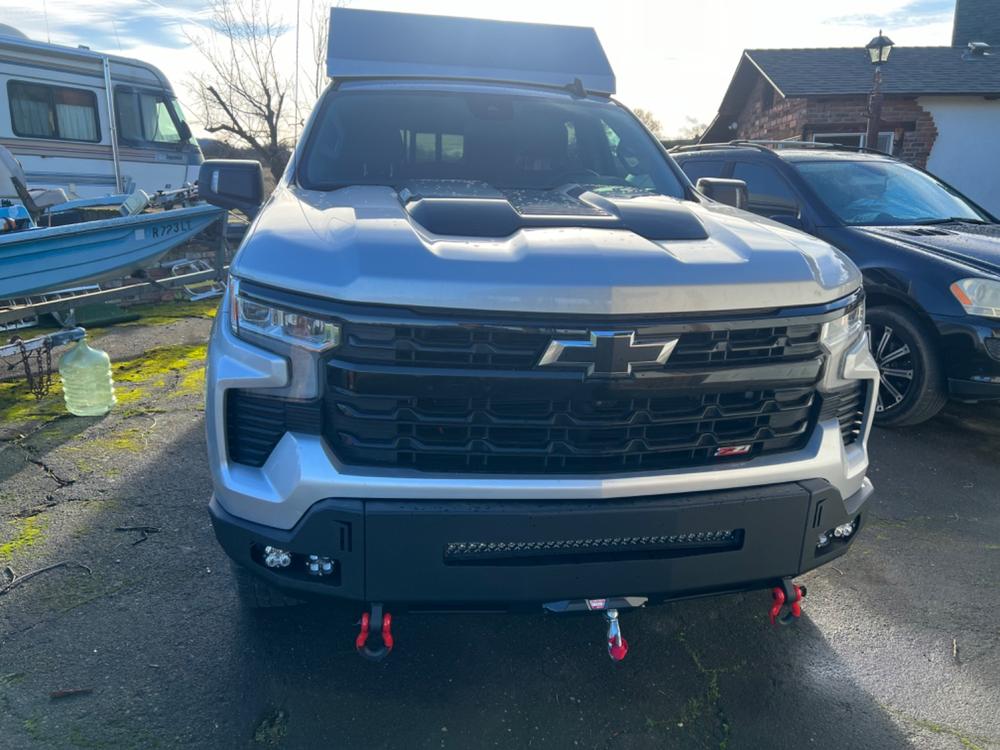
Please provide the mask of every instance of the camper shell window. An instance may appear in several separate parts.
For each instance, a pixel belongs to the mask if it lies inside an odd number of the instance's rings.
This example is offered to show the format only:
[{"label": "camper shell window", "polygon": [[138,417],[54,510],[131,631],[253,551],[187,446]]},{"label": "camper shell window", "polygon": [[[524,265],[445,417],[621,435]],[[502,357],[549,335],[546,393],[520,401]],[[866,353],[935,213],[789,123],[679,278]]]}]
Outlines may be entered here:
[{"label": "camper shell window", "polygon": [[9,81],[7,87],[13,133],[19,137],[94,142],[100,142],[100,133],[96,95],[90,90],[37,84],[21,81]]},{"label": "camper shell window", "polygon": [[181,146],[186,140],[182,134],[184,121],[175,98],[166,91],[143,90],[121,87],[115,87],[115,107],[118,126],[118,138],[120,142],[140,145],[151,144],[173,146]]}]

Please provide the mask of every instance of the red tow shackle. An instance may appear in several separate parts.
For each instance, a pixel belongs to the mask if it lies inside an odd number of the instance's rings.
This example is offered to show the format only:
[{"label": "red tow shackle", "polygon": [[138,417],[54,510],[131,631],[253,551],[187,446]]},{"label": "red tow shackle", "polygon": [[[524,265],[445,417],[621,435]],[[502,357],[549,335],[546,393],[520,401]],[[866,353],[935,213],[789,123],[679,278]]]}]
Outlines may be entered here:
[{"label": "red tow shackle", "polygon": [[[356,649],[360,655],[369,660],[377,662],[385,659],[392,650],[394,645],[394,640],[391,630],[392,615],[387,612],[383,613],[381,604],[372,604],[372,611],[370,615],[367,611],[361,615],[360,630],[355,642]],[[381,636],[382,645],[375,648],[369,647],[368,642],[373,630],[375,636]]]},{"label": "red tow shackle", "polygon": [[[806,588],[794,584],[789,580],[783,580],[780,586],[774,587],[772,591],[773,603],[769,611],[769,618],[772,625],[778,624],[783,626],[790,624],[801,617],[801,603],[806,594]],[[787,606],[787,611],[782,614],[782,610]]]}]

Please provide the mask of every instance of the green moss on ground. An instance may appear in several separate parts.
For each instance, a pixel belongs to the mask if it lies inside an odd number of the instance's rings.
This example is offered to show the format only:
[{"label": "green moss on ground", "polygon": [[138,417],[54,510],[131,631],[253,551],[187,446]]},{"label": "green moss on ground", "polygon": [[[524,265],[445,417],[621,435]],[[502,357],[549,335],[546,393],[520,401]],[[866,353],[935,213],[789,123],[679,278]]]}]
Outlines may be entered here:
[{"label": "green moss on ground", "polygon": [[[68,451],[90,454],[105,455],[109,452],[116,451],[122,451],[134,453],[142,453],[146,447],[145,437],[146,432],[138,428],[129,428],[115,432],[108,436],[89,437],[85,442],[67,447]],[[84,471],[92,472],[95,468],[86,462],[77,461],[77,467]]]},{"label": "green moss on ground", "polygon": [[113,364],[113,373],[115,382],[125,384],[139,384],[160,387],[167,385],[167,376],[181,372],[195,364],[204,362],[207,355],[207,344],[196,344],[194,345],[177,345],[154,348],[147,351],[138,358]]},{"label": "green moss on ground", "polygon": [[[113,364],[115,383],[146,384],[161,386],[167,384],[164,375],[186,369],[196,361],[204,361],[206,346],[179,345],[154,349],[135,359]],[[43,399],[35,399],[22,376],[0,382],[0,423],[21,423],[39,420],[47,420],[65,414],[59,373],[54,373],[51,390]],[[112,324],[118,326],[127,325],[148,326],[163,325],[185,318],[214,319],[219,301],[215,298],[196,302],[182,301],[132,306],[129,310],[140,315],[140,319],[127,324]],[[180,388],[187,393],[196,393],[203,389],[204,374],[192,372],[181,381]],[[120,404],[130,404],[141,399],[144,393],[138,388],[123,388],[117,395]],[[55,332],[55,328],[34,328],[24,332],[25,339]],[[89,331],[102,330],[103,326],[92,326]]]},{"label": "green moss on ground", "polygon": [[29,517],[8,522],[6,528],[12,530],[8,540],[0,544],[0,563],[9,563],[17,553],[18,555],[42,540],[47,523],[41,516],[31,516]]},{"label": "green moss on ground", "polygon": [[23,377],[15,381],[0,381],[0,423],[22,423],[40,419],[45,420],[57,417],[65,413],[63,402],[61,383],[57,374],[53,378],[50,393],[41,399],[36,399],[29,389]]},{"label": "green moss on ground", "polygon": [[189,318],[195,318],[214,319],[219,303],[219,297],[205,300],[193,302],[189,301],[174,301],[162,303],[129,306],[128,311],[141,315],[138,320],[118,325],[141,326],[165,325],[180,319]]},{"label": "green moss on ground", "polygon": [[204,384],[204,362],[207,355],[207,344],[192,345],[176,345],[151,349],[140,357],[113,365],[113,373],[116,384],[116,394],[120,405],[131,407],[149,395],[149,390],[174,385],[173,395],[178,396],[201,392]]}]

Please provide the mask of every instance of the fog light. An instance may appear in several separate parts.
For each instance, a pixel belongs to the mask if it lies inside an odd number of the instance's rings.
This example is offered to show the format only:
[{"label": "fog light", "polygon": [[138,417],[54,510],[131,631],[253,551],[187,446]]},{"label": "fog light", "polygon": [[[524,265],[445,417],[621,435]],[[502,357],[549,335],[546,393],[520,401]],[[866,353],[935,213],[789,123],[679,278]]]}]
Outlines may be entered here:
[{"label": "fog light", "polygon": [[272,569],[289,567],[291,561],[291,555],[288,551],[267,545],[264,549],[264,562],[267,567]]},{"label": "fog light", "polygon": [[307,562],[307,570],[311,575],[324,576],[333,574],[334,562],[331,558],[309,554]]},{"label": "fog light", "polygon": [[817,544],[817,548],[822,548],[827,546],[830,542],[830,536],[826,533],[821,533],[818,538]]},{"label": "fog light", "polygon": [[838,538],[847,538],[854,532],[854,521],[837,526],[833,531],[833,535]]}]

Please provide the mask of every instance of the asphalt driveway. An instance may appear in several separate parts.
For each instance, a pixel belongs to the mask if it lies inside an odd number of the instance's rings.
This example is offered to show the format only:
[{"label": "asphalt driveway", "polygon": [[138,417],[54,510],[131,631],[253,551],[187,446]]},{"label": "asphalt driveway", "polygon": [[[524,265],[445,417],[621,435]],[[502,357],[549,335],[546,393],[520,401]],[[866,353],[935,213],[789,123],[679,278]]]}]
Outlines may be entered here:
[{"label": "asphalt driveway", "polygon": [[144,326],[118,326],[94,337],[116,360],[121,405],[103,420],[59,416],[58,400],[33,404],[8,387],[0,392],[0,564],[21,575],[60,562],[69,563],[26,580],[0,596],[0,747],[7,748],[629,747],[1000,748],[1000,408],[956,405],[922,428],[874,434],[872,478],[877,490],[870,522],[848,556],[804,578],[810,591],[801,623],[775,631],[767,624],[767,593],[679,603],[626,614],[622,623],[633,648],[625,664],[613,665],[602,651],[603,626],[596,617],[470,615],[401,617],[393,624],[398,648],[386,663],[371,666],[354,654],[352,623],[318,607],[254,616],[239,609],[226,559],[214,541],[205,509],[210,490],[205,454],[201,392],[207,309],[187,307],[174,315],[148,315]]}]

